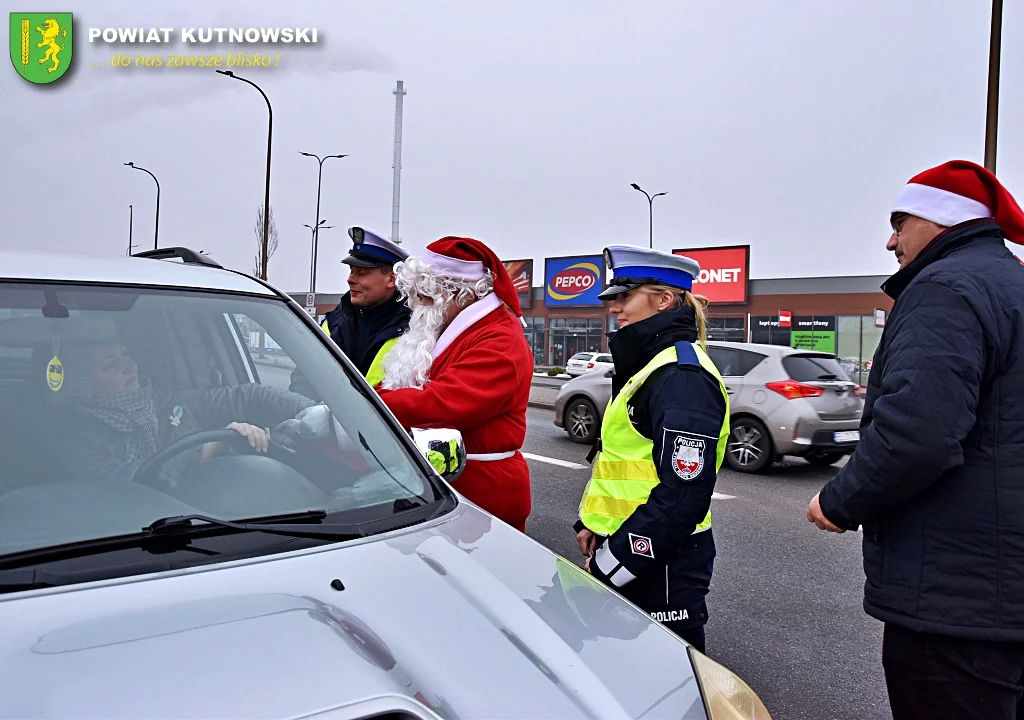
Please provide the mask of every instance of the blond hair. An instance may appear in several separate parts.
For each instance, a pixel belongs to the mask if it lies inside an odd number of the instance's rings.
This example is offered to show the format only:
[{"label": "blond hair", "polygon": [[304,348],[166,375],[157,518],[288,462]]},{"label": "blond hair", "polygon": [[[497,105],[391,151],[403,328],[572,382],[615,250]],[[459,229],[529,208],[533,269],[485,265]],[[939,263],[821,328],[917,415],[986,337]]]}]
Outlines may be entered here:
[{"label": "blond hair", "polygon": [[693,294],[689,291],[662,285],[646,285],[639,288],[644,292],[654,295],[660,295],[667,292],[674,296],[674,300],[670,309],[676,309],[684,305],[691,307],[694,311],[698,333],[698,340],[702,346],[706,348],[707,334],[707,307],[710,301],[705,296]]}]

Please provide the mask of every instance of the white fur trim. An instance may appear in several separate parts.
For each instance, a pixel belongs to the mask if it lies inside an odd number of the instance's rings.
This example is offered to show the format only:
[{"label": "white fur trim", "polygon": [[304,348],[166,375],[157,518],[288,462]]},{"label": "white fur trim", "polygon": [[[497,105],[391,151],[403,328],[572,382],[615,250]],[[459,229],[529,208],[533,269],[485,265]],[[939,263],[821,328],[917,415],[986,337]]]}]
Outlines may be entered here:
[{"label": "white fur trim", "polygon": [[482,261],[465,261],[437,254],[427,249],[422,258],[423,262],[451,275],[453,279],[465,281],[477,281],[483,279],[486,275],[486,269]]},{"label": "white fur trim", "polygon": [[905,185],[898,195],[891,211],[892,213],[903,212],[928,220],[942,226],[949,227],[974,219],[993,217],[992,211],[982,203],[955,193],[926,185],[912,183]]},{"label": "white fur trim", "polygon": [[432,355],[435,360],[464,332],[477,322],[495,310],[503,306],[502,301],[492,292],[460,312],[440,336],[434,347]]}]

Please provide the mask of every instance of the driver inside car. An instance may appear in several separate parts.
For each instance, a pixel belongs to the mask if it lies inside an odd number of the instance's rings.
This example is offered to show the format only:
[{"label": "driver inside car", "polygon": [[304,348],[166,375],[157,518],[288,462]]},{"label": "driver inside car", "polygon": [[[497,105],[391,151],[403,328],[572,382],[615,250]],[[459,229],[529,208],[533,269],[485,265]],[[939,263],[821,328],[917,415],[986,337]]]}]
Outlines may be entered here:
[{"label": "driver inside car", "polygon": [[[254,383],[192,391],[173,391],[159,388],[147,377],[139,375],[138,367],[119,339],[62,348],[63,386],[51,396],[61,408],[59,455],[70,477],[94,479],[101,482],[134,481],[137,470],[160,449],[181,438],[203,431],[229,428],[244,437],[255,452],[266,453],[270,443],[269,429],[293,418],[316,404],[305,396]],[[159,482],[170,490],[175,487],[194,462],[205,462],[227,451],[223,443],[208,443],[170,457],[159,470]]]}]

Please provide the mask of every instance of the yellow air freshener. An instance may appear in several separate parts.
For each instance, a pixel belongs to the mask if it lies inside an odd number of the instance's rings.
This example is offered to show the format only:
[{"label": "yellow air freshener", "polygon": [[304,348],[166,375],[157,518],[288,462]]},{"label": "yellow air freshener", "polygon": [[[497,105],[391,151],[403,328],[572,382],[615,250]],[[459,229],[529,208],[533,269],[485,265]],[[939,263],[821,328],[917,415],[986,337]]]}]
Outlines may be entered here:
[{"label": "yellow air freshener", "polygon": [[64,372],[63,365],[60,359],[55,355],[48,364],[47,369],[47,385],[53,392],[57,392],[62,389],[64,382]]}]

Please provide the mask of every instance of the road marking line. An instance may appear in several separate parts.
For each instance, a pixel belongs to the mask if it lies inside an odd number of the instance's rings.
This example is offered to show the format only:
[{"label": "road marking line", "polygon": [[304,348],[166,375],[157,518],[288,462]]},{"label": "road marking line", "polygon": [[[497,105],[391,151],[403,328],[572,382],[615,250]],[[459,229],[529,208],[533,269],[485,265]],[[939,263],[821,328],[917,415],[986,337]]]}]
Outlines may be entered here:
[{"label": "road marking line", "polygon": [[725,500],[730,499],[735,499],[736,496],[729,495],[716,492],[713,492],[712,499],[721,499]]},{"label": "road marking line", "polygon": [[523,452],[522,454],[526,459],[533,460],[571,469],[584,469],[588,466],[580,464],[534,454]]}]

